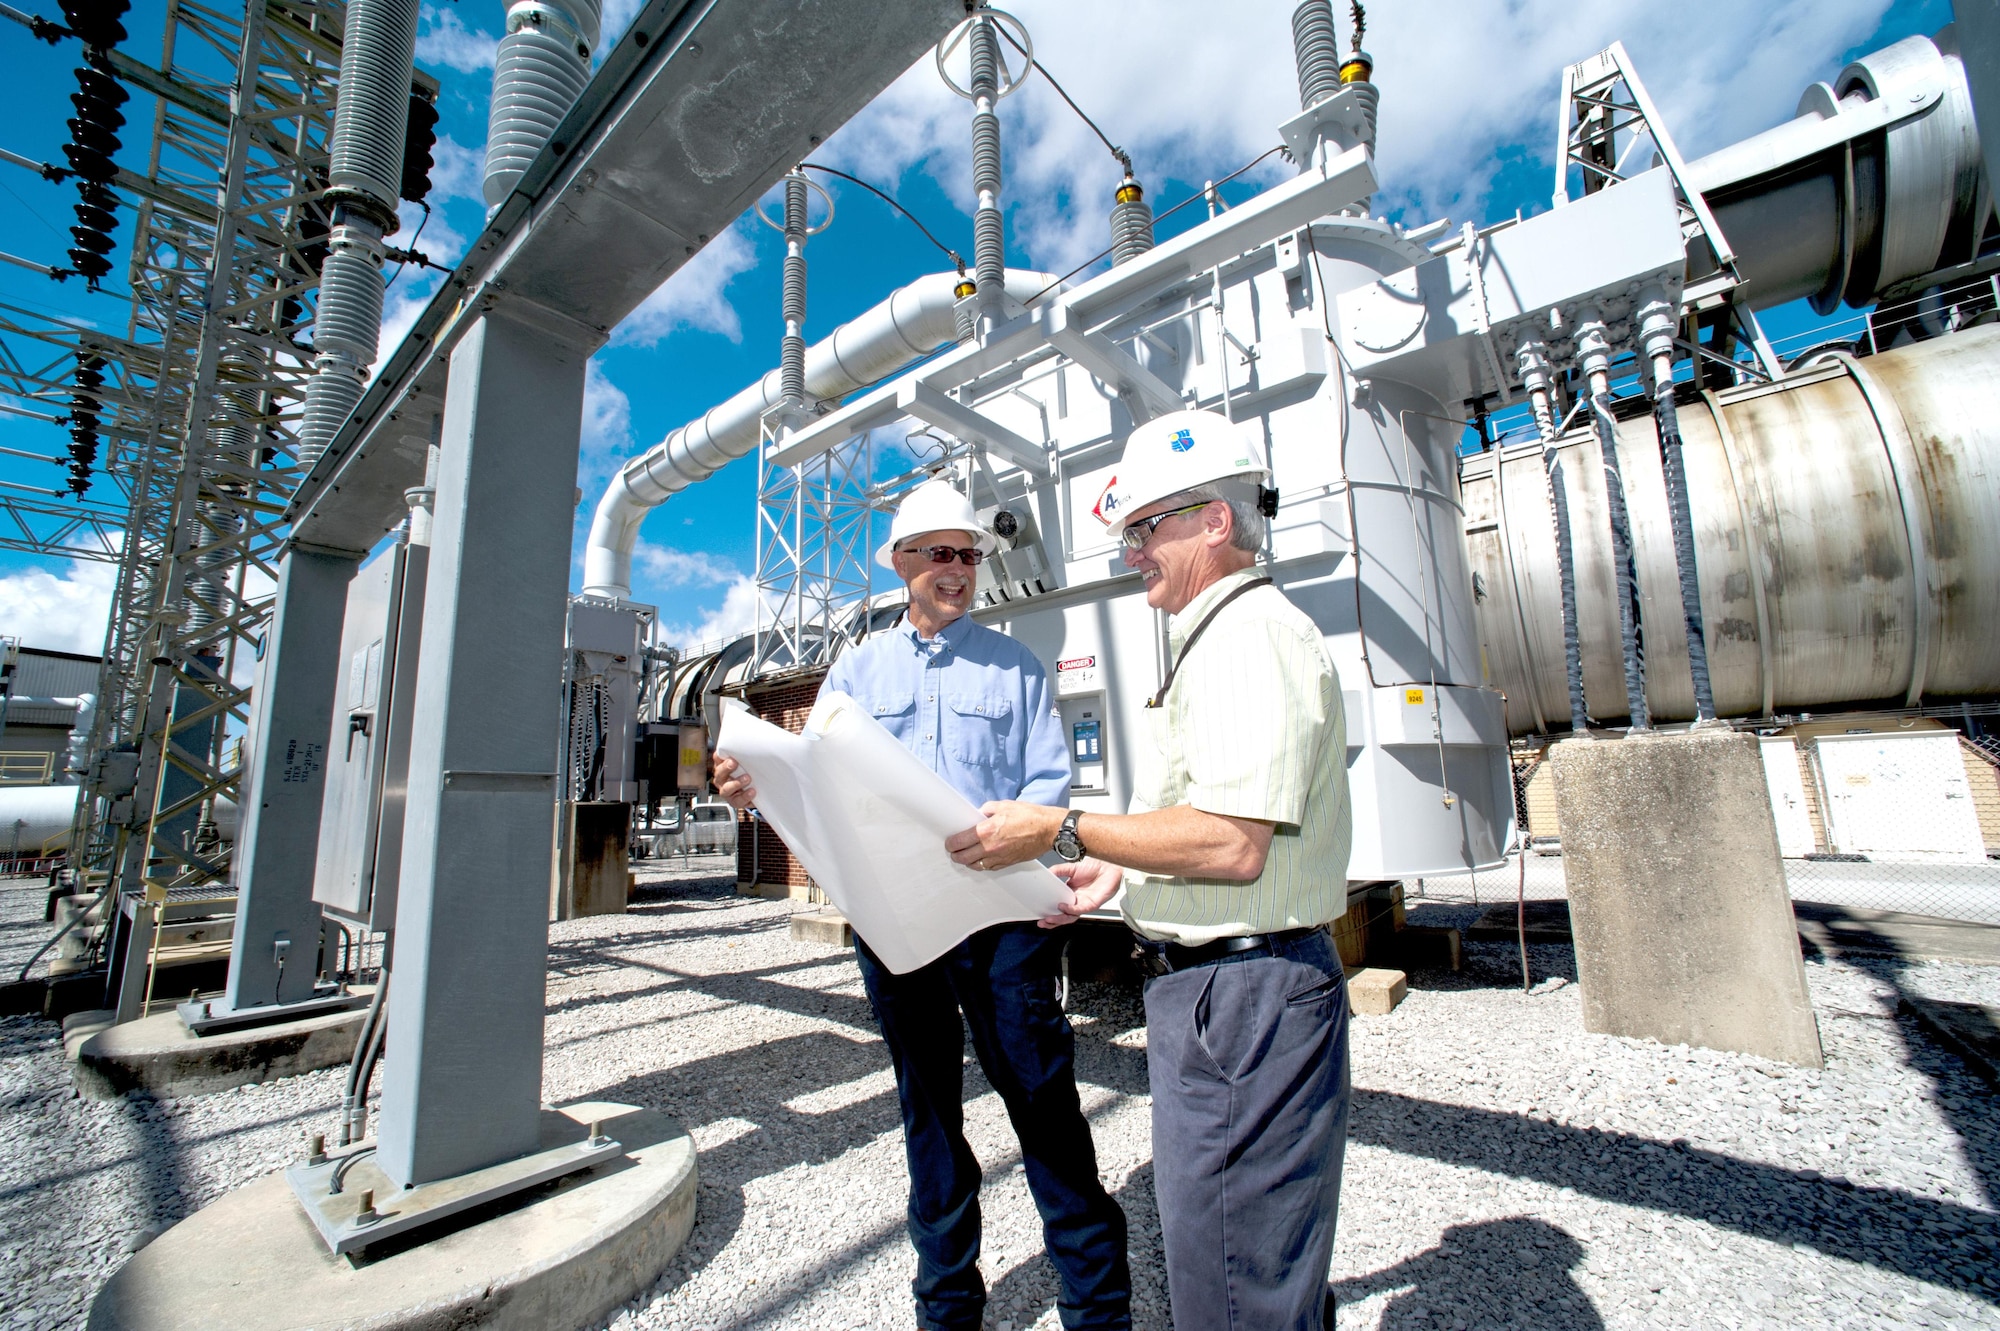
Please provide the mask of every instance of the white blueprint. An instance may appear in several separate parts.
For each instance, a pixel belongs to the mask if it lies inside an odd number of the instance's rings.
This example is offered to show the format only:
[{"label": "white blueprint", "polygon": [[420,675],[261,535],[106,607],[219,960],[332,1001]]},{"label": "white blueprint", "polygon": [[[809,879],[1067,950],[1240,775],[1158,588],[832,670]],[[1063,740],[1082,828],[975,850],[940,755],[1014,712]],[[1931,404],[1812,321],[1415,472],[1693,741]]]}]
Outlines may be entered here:
[{"label": "white blueprint", "polygon": [[899,975],[927,964],[979,929],[1001,922],[1034,920],[1051,915],[1074,894],[1044,866],[1031,861],[998,871],[975,871],[955,863],[944,848],[944,838],[979,822],[979,812],[845,694],[823,693],[799,736],[760,720],[740,702],[726,699],[716,752],[735,759],[752,778],[758,809],[883,964]]}]

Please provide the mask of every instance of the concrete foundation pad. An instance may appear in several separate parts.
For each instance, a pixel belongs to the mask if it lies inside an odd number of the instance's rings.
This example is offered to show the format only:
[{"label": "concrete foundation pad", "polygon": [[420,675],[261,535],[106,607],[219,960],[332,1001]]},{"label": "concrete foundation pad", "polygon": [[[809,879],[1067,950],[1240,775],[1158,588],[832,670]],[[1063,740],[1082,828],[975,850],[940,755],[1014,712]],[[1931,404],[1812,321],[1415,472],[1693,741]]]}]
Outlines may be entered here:
[{"label": "concrete foundation pad", "polygon": [[184,1096],[210,1093],[351,1062],[365,1013],[357,1010],[198,1037],[188,1032],[177,1014],[170,1010],[120,1025],[107,1026],[81,1042],[73,1055],[75,1084],[86,1099],[113,1099],[138,1088],[164,1096]]},{"label": "concrete foundation pad", "polygon": [[854,937],[851,925],[844,916],[830,909],[795,913],[790,918],[790,936],[793,941],[808,942],[838,947],[852,946]]},{"label": "concrete foundation pad", "polygon": [[596,1119],[624,1146],[624,1156],[484,1211],[471,1212],[427,1241],[392,1241],[356,1260],[330,1254],[281,1174],[272,1174],[224,1197],[159,1236],[112,1277],[91,1307],[90,1331],[301,1331],[306,1328],[382,1331],[481,1327],[549,1331],[590,1326],[651,1284],[681,1247],[693,1225],[697,1175],[693,1140],[663,1115],[625,1105],[586,1101],[555,1110],[582,1124]]},{"label": "concrete foundation pad", "polygon": [[1715,730],[1559,742],[1551,753],[1585,1030],[1601,1033],[1704,1046],[1820,1068],[1823,1062],[1756,735]]},{"label": "concrete foundation pad", "polygon": [[1346,978],[1351,1012],[1366,1015],[1384,1015],[1390,1013],[1408,995],[1407,977],[1403,971],[1372,968],[1352,971]]}]

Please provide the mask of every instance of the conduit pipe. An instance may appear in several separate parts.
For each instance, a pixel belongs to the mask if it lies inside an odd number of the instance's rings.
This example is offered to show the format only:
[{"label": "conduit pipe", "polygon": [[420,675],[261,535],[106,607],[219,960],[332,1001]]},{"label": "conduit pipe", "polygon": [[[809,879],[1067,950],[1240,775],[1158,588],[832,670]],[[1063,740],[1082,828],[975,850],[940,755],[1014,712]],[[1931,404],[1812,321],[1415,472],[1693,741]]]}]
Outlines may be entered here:
[{"label": "conduit pipe", "polygon": [[[658,445],[628,462],[611,483],[598,506],[585,551],[584,594],[620,598],[630,594],[631,559],[641,522],[653,507],[757,449],[762,417],[784,400],[782,371],[776,369],[697,419],[673,430]],[[958,340],[954,311],[959,275],[945,272],[916,280],[805,351],[804,388],[809,401],[836,399],[894,374]],[[1011,269],[1004,272],[1007,294],[1022,302],[1057,285],[1058,279],[1048,273]]]}]

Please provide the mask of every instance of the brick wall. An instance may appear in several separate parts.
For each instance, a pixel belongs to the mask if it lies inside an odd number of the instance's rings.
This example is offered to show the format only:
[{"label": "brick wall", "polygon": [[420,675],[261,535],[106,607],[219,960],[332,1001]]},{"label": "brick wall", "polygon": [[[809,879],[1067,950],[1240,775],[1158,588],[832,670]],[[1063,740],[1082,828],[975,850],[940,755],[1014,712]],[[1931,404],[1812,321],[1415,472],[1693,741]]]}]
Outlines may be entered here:
[{"label": "brick wall", "polygon": [[[808,890],[810,877],[773,829],[765,822],[738,815],[737,882],[745,884],[759,884]],[[796,734],[801,731],[815,701],[825,670],[816,670],[746,687],[742,699],[760,719]]]}]

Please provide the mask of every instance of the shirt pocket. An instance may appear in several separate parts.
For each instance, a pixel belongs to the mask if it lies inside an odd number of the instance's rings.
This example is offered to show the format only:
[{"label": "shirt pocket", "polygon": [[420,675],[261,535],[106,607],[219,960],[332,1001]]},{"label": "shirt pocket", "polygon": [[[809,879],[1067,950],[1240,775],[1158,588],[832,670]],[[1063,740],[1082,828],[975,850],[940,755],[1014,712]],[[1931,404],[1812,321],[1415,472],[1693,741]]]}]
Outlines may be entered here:
[{"label": "shirt pocket", "polygon": [[916,705],[914,692],[885,692],[857,698],[857,702],[898,740],[906,745],[910,743],[915,730],[915,715]]},{"label": "shirt pocket", "polygon": [[945,700],[948,731],[946,749],[952,758],[965,763],[990,768],[1001,768],[1010,764],[1013,745],[1013,710],[1008,700],[976,695],[947,695]]}]

